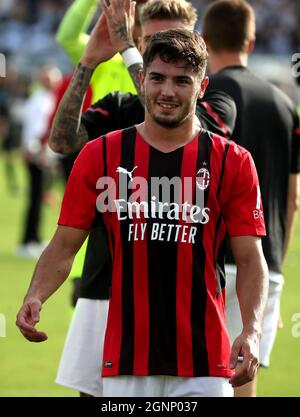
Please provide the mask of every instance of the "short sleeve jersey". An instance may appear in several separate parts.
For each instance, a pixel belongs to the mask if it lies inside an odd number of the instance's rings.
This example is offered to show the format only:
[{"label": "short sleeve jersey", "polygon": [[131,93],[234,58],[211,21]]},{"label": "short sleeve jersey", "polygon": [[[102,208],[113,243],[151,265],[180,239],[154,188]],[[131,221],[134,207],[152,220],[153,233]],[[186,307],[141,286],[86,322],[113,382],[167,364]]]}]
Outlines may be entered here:
[{"label": "short sleeve jersey", "polygon": [[147,144],[134,127],[110,133],[87,144],[76,161],[64,196],[59,224],[89,230],[94,222],[96,210],[100,211],[108,234],[113,265],[112,274],[112,285],[103,359],[103,376],[132,375],[222,376],[229,377],[232,373],[229,366],[230,344],[226,328],[224,306],[224,283],[221,278],[224,274],[223,245],[226,232],[231,236],[255,235],[262,236],[265,232],[257,174],[251,157],[248,152],[231,141],[203,130],[186,145],[168,153],[162,152]]},{"label": "short sleeve jersey", "polygon": [[[127,128],[144,120],[144,109],[136,95],[115,92],[107,96],[90,107],[87,112],[83,114],[82,121],[86,128],[90,139],[94,139],[111,131]],[[92,299],[107,299],[109,296],[112,267],[108,246],[108,240],[101,216],[97,216],[89,237],[85,261],[83,270],[80,297]],[[226,93],[215,91],[211,91],[204,95],[202,100],[198,102],[196,113],[203,127],[204,128],[222,136],[226,136],[231,133],[234,127],[236,115],[236,108],[234,102]]]}]

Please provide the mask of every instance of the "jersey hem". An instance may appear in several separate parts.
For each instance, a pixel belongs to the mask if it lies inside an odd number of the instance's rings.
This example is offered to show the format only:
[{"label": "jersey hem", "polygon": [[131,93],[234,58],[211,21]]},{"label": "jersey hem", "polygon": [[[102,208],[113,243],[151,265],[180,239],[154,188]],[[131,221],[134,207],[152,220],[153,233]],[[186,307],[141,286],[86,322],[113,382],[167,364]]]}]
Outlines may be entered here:
[{"label": "jersey hem", "polygon": [[235,371],[229,370],[226,371],[222,370],[223,371],[217,370],[211,370],[209,373],[205,374],[198,374],[200,375],[188,373],[182,374],[177,374],[173,372],[167,372],[163,371],[155,373],[150,373],[146,370],[137,370],[136,369],[134,373],[123,373],[121,374],[117,372],[110,370],[105,369],[102,373],[102,377],[115,377],[123,375],[132,376],[164,376],[185,377],[189,378],[196,377],[218,377],[229,378],[233,376],[234,372]]},{"label": "jersey hem", "polygon": [[72,389],[81,393],[84,393],[90,395],[94,397],[102,397],[102,394],[96,391],[92,390],[88,388],[83,385],[82,386],[74,384],[74,383],[58,378],[55,381],[56,384],[62,386]]}]

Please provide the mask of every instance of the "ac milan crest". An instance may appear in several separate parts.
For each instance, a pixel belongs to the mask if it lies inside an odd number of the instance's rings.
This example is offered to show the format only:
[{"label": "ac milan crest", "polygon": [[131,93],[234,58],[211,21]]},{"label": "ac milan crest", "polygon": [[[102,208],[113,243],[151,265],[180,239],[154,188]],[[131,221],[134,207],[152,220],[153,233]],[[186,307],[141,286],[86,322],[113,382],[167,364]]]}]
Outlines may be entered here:
[{"label": "ac milan crest", "polygon": [[197,173],[196,177],[196,181],[197,187],[201,190],[205,190],[208,188],[210,181],[210,175],[209,171],[205,168],[201,168]]}]

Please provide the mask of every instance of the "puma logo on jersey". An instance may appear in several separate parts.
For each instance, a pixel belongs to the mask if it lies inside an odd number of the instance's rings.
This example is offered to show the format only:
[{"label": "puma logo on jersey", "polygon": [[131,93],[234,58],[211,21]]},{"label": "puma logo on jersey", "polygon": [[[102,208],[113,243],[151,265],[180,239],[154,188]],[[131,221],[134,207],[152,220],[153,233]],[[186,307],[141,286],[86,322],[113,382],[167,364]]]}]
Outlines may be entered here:
[{"label": "puma logo on jersey", "polygon": [[104,364],[104,368],[112,368],[113,364],[111,361],[105,361]]},{"label": "puma logo on jersey", "polygon": [[116,170],[117,173],[122,173],[128,175],[128,176],[130,179],[131,182],[133,179],[132,175],[134,170],[138,167],[136,166],[135,166],[132,171],[127,171],[127,169],[120,167],[119,166]]}]

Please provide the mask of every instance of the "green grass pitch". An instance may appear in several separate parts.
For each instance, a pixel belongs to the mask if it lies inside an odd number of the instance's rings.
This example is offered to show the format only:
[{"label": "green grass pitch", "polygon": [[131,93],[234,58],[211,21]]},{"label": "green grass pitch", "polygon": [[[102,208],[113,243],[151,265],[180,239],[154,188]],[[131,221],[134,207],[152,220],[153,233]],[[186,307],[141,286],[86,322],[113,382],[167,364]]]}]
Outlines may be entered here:
[{"label": "green grass pitch", "polygon": [[[6,319],[6,338],[0,333],[0,397],[53,396],[78,396],[75,391],[56,385],[54,381],[57,367],[71,315],[69,298],[71,285],[69,281],[45,304],[42,313],[39,328],[47,333],[49,337],[48,341],[38,344],[31,343],[25,340],[19,332],[15,325],[15,317],[29,283],[35,262],[30,260],[22,260],[15,256],[16,247],[20,238],[23,215],[25,204],[25,172],[20,161],[16,158],[17,177],[20,188],[20,194],[14,195],[8,193],[5,180],[3,154],[0,154],[0,277],[1,281],[0,300],[0,322]],[[285,276],[286,282],[282,299],[282,313],[284,328],[278,334],[269,369],[263,369],[259,371],[258,396],[300,396],[300,337],[293,336],[292,327],[298,324],[291,320],[295,314],[300,312],[300,281],[299,277],[300,265],[300,221],[298,221],[290,250],[285,265]],[[44,206],[43,239],[49,240],[54,230],[59,211],[59,206],[55,209]]]}]

